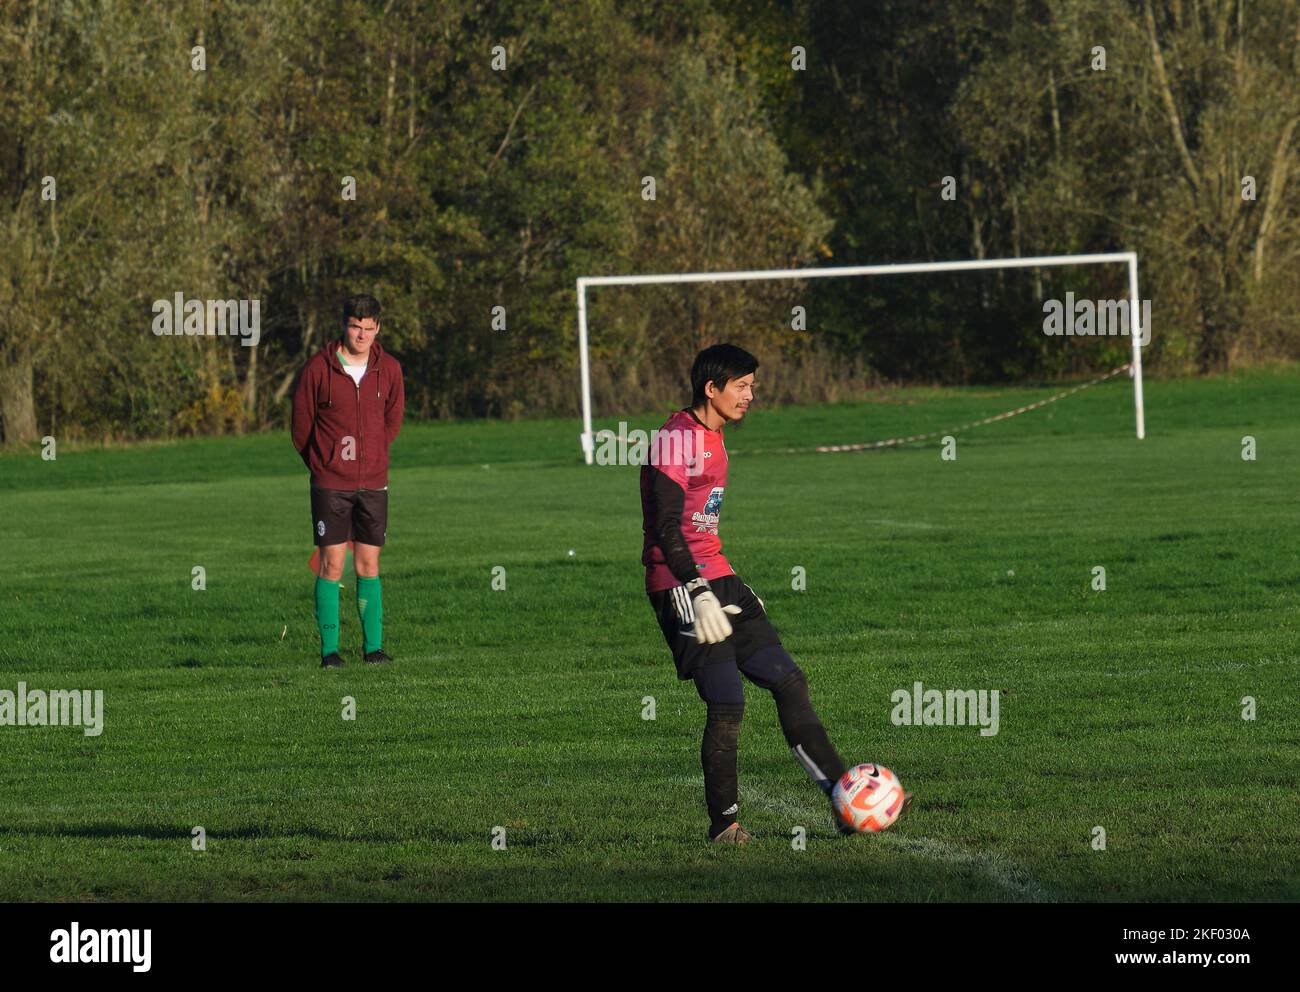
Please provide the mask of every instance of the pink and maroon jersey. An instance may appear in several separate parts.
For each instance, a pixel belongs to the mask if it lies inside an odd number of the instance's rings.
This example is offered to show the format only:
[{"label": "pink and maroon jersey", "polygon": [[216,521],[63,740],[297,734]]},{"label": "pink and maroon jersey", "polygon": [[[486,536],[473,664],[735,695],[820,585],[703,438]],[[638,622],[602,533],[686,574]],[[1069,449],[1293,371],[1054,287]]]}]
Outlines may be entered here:
[{"label": "pink and maroon jersey", "polygon": [[646,569],[646,591],[651,593],[676,587],[701,576],[710,580],[735,573],[721,552],[719,517],[726,486],[728,461],[721,430],[708,430],[689,409],[674,413],[651,439],[648,462],[641,470],[644,540],[642,562]]}]

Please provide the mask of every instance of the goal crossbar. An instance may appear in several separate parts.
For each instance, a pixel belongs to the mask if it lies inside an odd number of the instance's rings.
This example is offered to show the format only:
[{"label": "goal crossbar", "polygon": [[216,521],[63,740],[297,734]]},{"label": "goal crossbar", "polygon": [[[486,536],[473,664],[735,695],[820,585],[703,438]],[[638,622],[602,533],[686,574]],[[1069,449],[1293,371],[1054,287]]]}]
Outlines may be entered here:
[{"label": "goal crossbar", "polygon": [[580,439],[586,463],[593,464],[595,442],[592,423],[589,346],[587,319],[586,295],[588,287],[730,282],[770,280],[801,280],[821,278],[1018,268],[1050,267],[1104,263],[1126,263],[1129,280],[1129,326],[1132,349],[1130,374],[1133,380],[1137,439],[1145,438],[1145,426],[1141,356],[1142,328],[1136,251],[1123,252],[911,263],[813,268],[653,274],[645,275],[580,277],[577,281],[577,300],[582,396],[583,430]]}]

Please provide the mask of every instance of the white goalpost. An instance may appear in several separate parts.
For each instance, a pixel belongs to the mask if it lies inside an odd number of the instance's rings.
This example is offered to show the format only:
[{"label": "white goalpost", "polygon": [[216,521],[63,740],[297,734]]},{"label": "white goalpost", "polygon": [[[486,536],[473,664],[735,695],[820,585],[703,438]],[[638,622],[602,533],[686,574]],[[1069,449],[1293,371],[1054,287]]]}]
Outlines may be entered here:
[{"label": "white goalpost", "polygon": [[1133,382],[1137,439],[1144,439],[1145,431],[1141,351],[1143,335],[1140,324],[1142,312],[1138,286],[1137,254],[1129,251],[1090,254],[818,268],[683,273],[628,276],[581,277],[577,281],[577,305],[582,397],[583,429],[580,439],[586,464],[593,464],[595,443],[592,421],[589,346],[586,301],[587,288],[601,286],[630,286],[659,284],[804,279],[905,274],[931,272],[1044,267],[1112,263],[1127,263],[1129,285],[1129,329],[1132,346],[1132,357],[1129,371]]}]

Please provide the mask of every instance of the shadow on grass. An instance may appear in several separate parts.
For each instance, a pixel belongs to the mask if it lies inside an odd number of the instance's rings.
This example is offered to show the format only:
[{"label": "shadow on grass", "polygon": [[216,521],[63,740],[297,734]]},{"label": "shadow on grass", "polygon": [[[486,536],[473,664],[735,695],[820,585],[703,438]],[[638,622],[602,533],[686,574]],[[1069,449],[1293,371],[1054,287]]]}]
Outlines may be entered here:
[{"label": "shadow on grass", "polygon": [[[459,832],[431,829],[427,826],[409,833],[346,832],[311,826],[266,826],[250,825],[233,828],[204,828],[206,840],[284,840],[305,839],[324,841],[395,845],[417,842],[440,844],[483,844],[486,836],[483,832]],[[61,825],[39,824],[17,825],[0,825],[0,837],[33,837],[106,839],[189,840],[196,825],[143,825],[104,823]],[[509,846],[526,848],[542,846],[549,841],[546,836],[524,837],[513,836]]]}]

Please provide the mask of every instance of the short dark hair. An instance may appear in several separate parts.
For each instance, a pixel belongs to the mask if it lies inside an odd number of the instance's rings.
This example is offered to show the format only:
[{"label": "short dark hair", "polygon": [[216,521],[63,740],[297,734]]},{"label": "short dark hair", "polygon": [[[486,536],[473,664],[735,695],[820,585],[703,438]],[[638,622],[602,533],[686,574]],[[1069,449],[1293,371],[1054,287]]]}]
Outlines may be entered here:
[{"label": "short dark hair", "polygon": [[735,345],[725,343],[711,346],[701,351],[695,358],[691,371],[691,383],[693,391],[692,406],[698,406],[706,402],[705,387],[711,380],[718,389],[724,388],[729,381],[755,372],[760,364],[754,355]]},{"label": "short dark hair", "polygon": [[382,308],[380,303],[374,296],[367,294],[359,294],[347,297],[343,305],[342,320],[345,325],[353,317],[364,319],[373,318],[378,322],[381,316]]}]

